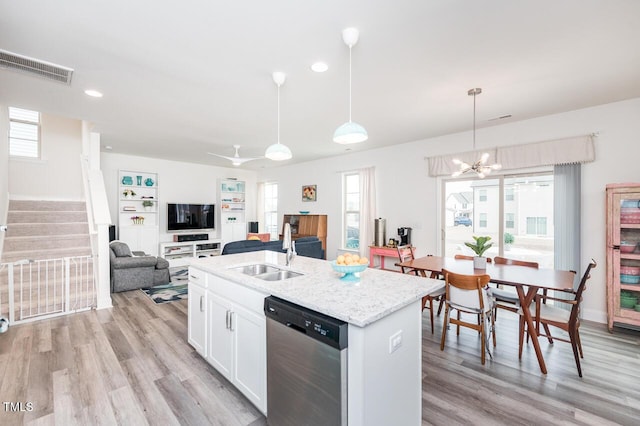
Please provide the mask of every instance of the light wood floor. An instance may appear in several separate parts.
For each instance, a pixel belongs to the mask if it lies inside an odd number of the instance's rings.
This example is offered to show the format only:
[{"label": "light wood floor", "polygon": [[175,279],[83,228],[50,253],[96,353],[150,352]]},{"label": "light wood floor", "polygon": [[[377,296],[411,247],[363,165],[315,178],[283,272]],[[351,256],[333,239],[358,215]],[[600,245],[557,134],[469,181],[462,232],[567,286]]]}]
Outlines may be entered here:
[{"label": "light wood floor", "polygon": [[[156,305],[140,291],[114,294],[114,309],[94,311],[12,327],[0,339],[0,425],[32,424],[37,425],[91,425],[95,424],[152,425],[182,424],[201,425],[266,425],[264,417],[222,377],[193,351],[186,341],[186,301]],[[582,380],[577,375],[570,346],[560,341],[552,346],[541,342],[550,374],[541,375],[531,346],[527,348],[520,363],[517,357],[517,324],[515,315],[500,312],[497,324],[498,348],[485,366],[480,365],[478,337],[474,331],[462,329],[460,338],[449,332],[445,352],[438,349],[442,318],[436,319],[436,334],[431,336],[428,317],[424,316],[423,375],[423,424],[541,424],[637,424],[640,417],[640,333],[619,331],[611,336],[601,324],[583,324],[581,332],[585,353]],[[5,412],[5,402],[32,402],[33,411]]]}]

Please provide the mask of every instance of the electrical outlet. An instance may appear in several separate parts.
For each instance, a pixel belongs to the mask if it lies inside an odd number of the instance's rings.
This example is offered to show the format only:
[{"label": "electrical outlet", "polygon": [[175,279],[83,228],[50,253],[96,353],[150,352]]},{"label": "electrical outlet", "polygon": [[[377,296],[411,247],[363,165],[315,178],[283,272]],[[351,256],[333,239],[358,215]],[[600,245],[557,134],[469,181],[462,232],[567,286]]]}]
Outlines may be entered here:
[{"label": "electrical outlet", "polygon": [[5,232],[7,232],[8,228],[6,225],[0,225],[0,231]]},{"label": "electrical outlet", "polygon": [[396,351],[402,344],[402,330],[401,330],[390,336],[389,341],[389,352],[390,354]]}]

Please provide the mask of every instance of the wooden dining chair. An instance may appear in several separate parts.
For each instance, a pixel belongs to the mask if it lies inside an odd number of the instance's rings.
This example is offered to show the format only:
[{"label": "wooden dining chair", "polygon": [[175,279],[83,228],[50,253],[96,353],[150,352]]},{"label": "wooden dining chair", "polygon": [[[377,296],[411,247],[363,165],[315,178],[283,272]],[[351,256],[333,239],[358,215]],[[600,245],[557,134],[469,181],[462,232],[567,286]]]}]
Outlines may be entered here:
[{"label": "wooden dining chair", "polygon": [[[492,287],[491,292],[496,302],[494,312],[494,319],[497,320],[497,310],[498,308],[510,311],[516,313],[518,313],[520,303],[518,296],[515,292],[502,289],[498,287]],[[540,265],[536,262],[526,261],[506,258],[497,256],[493,259],[495,264],[524,266],[538,269]]]},{"label": "wooden dining chair", "polygon": [[[472,259],[476,256],[464,255],[460,254],[456,254],[454,257],[455,259],[462,260],[474,260]],[[487,258],[487,263],[491,263],[492,261],[492,259],[488,257]]]},{"label": "wooden dining chair", "polygon": [[[460,331],[460,326],[468,327],[479,332],[481,336],[481,363],[485,365],[485,351],[491,356],[488,341],[490,332],[493,336],[493,345],[496,346],[496,341],[493,317],[493,301],[486,289],[490,279],[490,275],[464,275],[442,270],[445,280],[445,311],[443,329],[441,341],[441,350],[444,350],[447,330],[449,323],[456,324],[458,336]],[[461,320],[461,313],[479,315],[481,319],[478,324]],[[457,310],[457,318],[451,318],[451,310]]]},{"label": "wooden dining chair", "polygon": [[[433,302],[434,300],[439,301],[439,305],[437,313],[439,317],[444,301],[444,288],[441,288],[430,293],[422,298],[422,311],[426,308],[428,303],[428,308],[430,312],[431,329],[432,335],[434,332],[434,325]],[[398,255],[400,263],[412,260],[415,258],[413,245],[408,245],[397,246]],[[401,266],[402,273],[409,273],[418,276],[423,276],[418,270],[411,268]]]},{"label": "wooden dining chair", "polygon": [[[582,299],[582,295],[586,287],[586,283],[590,276],[590,271],[598,265],[592,258],[576,290],[572,291],[574,298],[570,300],[553,297],[543,294],[537,294],[534,302],[531,307],[531,312],[535,326],[536,335],[546,337],[552,345],[553,339],[570,343],[571,344],[579,376],[582,377],[582,372],[579,358],[583,358],[583,350],[581,344],[579,332],[580,320],[579,316],[580,312],[580,306]],[[525,322],[521,310],[520,313],[519,357],[522,357],[522,352],[525,329]],[[569,340],[552,336],[548,330],[548,326],[560,328],[569,334]],[[567,310],[548,304],[542,303],[547,300],[552,300],[556,302],[567,304],[571,306],[571,310]],[[544,325],[545,333],[540,333],[540,325]]]}]

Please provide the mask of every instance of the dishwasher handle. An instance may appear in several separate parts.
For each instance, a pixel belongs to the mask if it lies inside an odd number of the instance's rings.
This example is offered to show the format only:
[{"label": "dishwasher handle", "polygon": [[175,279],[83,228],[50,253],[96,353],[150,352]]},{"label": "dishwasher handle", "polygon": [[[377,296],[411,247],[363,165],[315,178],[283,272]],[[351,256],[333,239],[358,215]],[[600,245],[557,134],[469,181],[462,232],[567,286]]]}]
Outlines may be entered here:
[{"label": "dishwasher handle", "polygon": [[287,322],[285,325],[289,328],[290,328],[296,331],[300,332],[304,334],[307,334],[307,330],[304,328],[300,326],[290,322]]}]

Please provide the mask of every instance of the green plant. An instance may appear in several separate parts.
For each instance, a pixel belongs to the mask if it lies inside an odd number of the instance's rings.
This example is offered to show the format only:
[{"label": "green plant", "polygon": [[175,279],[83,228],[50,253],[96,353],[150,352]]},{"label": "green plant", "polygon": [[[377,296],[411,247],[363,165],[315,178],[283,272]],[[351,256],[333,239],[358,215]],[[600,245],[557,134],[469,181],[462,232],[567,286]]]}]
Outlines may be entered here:
[{"label": "green plant", "polygon": [[144,207],[151,207],[153,206],[153,202],[148,200],[146,200],[142,201],[143,208]]},{"label": "green plant", "polygon": [[487,243],[491,240],[491,236],[483,236],[479,237],[473,236],[474,242],[475,243],[465,242],[465,245],[471,249],[478,257],[482,257],[487,250],[492,247],[493,243]]},{"label": "green plant", "polygon": [[515,240],[514,236],[510,233],[506,232],[504,235],[504,243],[507,244],[513,244]]}]

